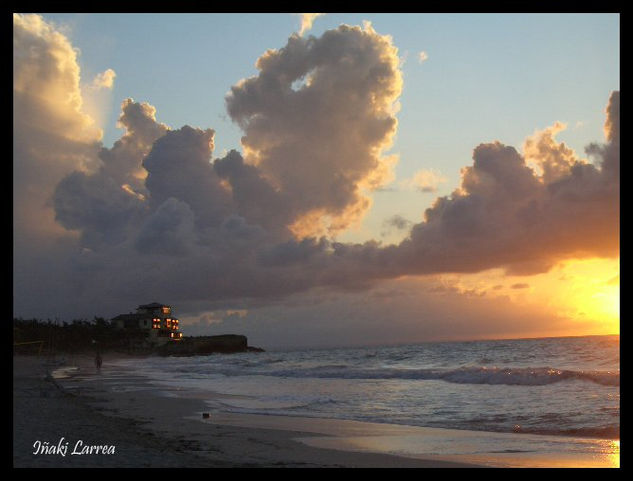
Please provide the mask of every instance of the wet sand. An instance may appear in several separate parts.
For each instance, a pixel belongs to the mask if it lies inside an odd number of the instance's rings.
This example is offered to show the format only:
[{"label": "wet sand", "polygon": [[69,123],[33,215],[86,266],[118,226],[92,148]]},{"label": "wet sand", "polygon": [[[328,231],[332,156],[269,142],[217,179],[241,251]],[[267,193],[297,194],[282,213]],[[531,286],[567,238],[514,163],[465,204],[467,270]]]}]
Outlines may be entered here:
[{"label": "wet sand", "polygon": [[[220,416],[213,413],[207,421],[201,415],[209,409],[204,401],[210,395],[179,397],[178,393],[157,389],[145,380],[131,375],[124,378],[118,377],[115,383],[118,388],[113,390],[110,376],[115,373],[106,364],[98,373],[89,357],[76,357],[59,366],[45,365],[46,359],[33,356],[13,356],[13,467],[190,467],[194,468],[277,467],[394,468],[479,467],[472,464],[435,458],[419,459],[372,452],[364,452],[309,445],[311,439],[336,438],[354,428],[356,434],[368,434],[367,427],[331,420],[303,419],[276,419],[266,416]],[[90,454],[72,454],[85,451],[89,446],[102,446]],[[60,378],[54,379],[46,374],[56,369]],[[338,434],[331,431],[335,425],[341,430]],[[47,454],[42,454],[42,448],[47,446]]]}]

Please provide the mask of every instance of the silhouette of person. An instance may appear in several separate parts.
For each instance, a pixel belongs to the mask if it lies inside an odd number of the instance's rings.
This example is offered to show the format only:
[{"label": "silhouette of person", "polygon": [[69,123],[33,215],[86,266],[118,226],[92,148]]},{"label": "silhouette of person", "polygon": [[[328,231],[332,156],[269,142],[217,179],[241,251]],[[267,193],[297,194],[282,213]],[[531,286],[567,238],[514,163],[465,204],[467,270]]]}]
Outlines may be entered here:
[{"label": "silhouette of person", "polygon": [[102,358],[99,352],[97,352],[95,360],[95,364],[97,369],[100,369],[102,364]]}]

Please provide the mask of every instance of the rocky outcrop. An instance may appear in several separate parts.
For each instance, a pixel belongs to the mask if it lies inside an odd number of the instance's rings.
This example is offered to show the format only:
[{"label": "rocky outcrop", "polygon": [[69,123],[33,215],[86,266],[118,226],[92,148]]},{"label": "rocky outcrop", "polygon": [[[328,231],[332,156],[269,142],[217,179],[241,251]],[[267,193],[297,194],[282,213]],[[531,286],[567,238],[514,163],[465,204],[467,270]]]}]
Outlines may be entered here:
[{"label": "rocky outcrop", "polygon": [[248,346],[247,338],[243,335],[220,335],[216,336],[184,337],[181,341],[175,342],[171,342],[158,348],[157,353],[163,355],[185,356],[202,355],[217,353],[262,352],[262,349]]}]

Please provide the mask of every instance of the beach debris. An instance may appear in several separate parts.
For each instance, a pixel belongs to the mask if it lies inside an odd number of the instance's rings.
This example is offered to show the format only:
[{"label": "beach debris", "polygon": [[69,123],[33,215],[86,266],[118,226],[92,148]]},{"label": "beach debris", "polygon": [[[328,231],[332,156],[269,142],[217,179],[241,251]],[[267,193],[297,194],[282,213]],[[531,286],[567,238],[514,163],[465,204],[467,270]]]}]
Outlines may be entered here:
[{"label": "beach debris", "polygon": [[517,433],[522,431],[522,427],[518,424],[514,426],[513,431],[513,432]]},{"label": "beach debris", "polygon": [[210,416],[211,415],[207,412],[206,412],[202,413],[203,420],[204,419],[208,419]]}]

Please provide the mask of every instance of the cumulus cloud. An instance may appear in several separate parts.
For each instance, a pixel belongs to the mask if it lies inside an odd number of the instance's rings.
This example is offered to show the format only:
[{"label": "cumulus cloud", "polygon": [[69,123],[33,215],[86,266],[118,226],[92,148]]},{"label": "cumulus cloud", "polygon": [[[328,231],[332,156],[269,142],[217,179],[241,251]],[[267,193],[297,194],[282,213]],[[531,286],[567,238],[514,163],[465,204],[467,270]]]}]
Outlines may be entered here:
[{"label": "cumulus cloud", "polygon": [[213,129],[201,130],[185,126],[180,129],[169,132],[155,142],[152,149],[143,162],[148,174],[145,184],[149,192],[149,205],[153,211],[170,197],[182,200],[190,206],[200,227],[217,226],[229,214],[231,201],[229,194],[221,185],[219,176],[215,172],[210,162],[213,149]]},{"label": "cumulus cloud", "polygon": [[319,16],[326,15],[323,13],[301,13],[301,24],[299,32],[298,31],[299,36],[303,36],[305,33],[311,29],[314,22]]},{"label": "cumulus cloud", "polygon": [[[379,187],[391,179],[395,157],[383,154],[391,146],[396,129],[395,103],[402,90],[402,78],[396,49],[389,37],[378,35],[369,24],[364,29],[343,25],[336,29],[325,32],[320,38],[291,36],[283,49],[269,50],[257,60],[258,75],[240,82],[232,88],[226,99],[228,114],[245,132],[242,141],[246,163],[257,166],[262,176],[294,206],[291,230],[299,237],[339,232],[360,219],[371,204],[365,192]],[[292,83],[304,78],[304,86],[295,90]]]},{"label": "cumulus cloud", "polygon": [[119,118],[119,125],[126,129],[125,133],[110,149],[102,147],[98,154],[101,164],[95,172],[89,173],[74,171],[61,180],[57,185],[53,197],[56,221],[69,230],[81,231],[83,245],[93,249],[104,243],[110,244],[122,242],[128,238],[146,213],[147,209],[145,199],[148,193],[145,183],[147,173],[142,164],[144,157],[148,154],[153,143],[169,130],[166,126],[155,121],[155,109],[149,105],[136,103],[131,99],[126,99],[121,106],[122,112]]},{"label": "cumulus cloud", "polygon": [[425,220],[413,226],[409,237],[394,249],[381,249],[372,244],[339,247],[346,256],[362,259],[373,258],[375,264],[388,271],[415,274],[443,272],[472,272],[501,266],[512,272],[543,272],[560,259],[578,257],[613,257],[619,254],[619,92],[614,92],[610,97],[606,121],[607,143],[588,146],[588,151],[597,161],[592,164],[576,159],[564,145],[552,142],[552,129],[537,137],[536,144],[531,146],[532,160],[536,155],[544,173],[540,175],[527,165],[525,157],[512,147],[496,142],[478,145],[473,152],[473,165],[463,169],[461,186],[449,196],[439,198],[425,212]]},{"label": "cumulus cloud", "polygon": [[582,162],[577,156],[575,152],[563,143],[558,143],[555,138],[556,134],[568,128],[565,123],[557,122],[552,126],[541,131],[537,131],[534,135],[526,139],[523,145],[523,153],[527,163],[535,165],[540,170],[542,181],[547,184],[551,183],[569,174],[570,167],[575,163]]},{"label": "cumulus cloud", "polygon": [[63,235],[63,231],[55,223],[50,199],[55,186],[65,175],[76,170],[88,171],[96,166],[101,132],[92,118],[83,111],[77,53],[67,38],[39,16],[13,14],[13,45],[13,183],[20,188],[13,188],[14,222],[14,239],[19,247],[25,236],[42,235]]},{"label": "cumulus cloud", "polygon": [[194,213],[187,203],[174,198],[170,197],[158,207],[155,211],[143,224],[135,242],[135,247],[140,254],[157,254],[165,256],[183,256],[191,252],[191,243],[195,241],[194,224]]},{"label": "cumulus cloud", "polygon": [[[73,313],[101,311],[104,315],[117,314],[124,305],[155,299],[208,312],[225,310],[246,299],[268,301],[319,287],[361,291],[384,279],[442,272],[473,272],[499,266],[514,272],[537,272],[568,256],[617,256],[619,232],[619,93],[612,94],[607,108],[606,143],[589,145],[586,154],[592,162],[584,160],[554,138],[562,123],[536,133],[524,144],[523,154],[496,141],[475,147],[472,164],[462,170],[461,186],[449,196],[439,197],[416,225],[394,215],[388,226],[410,233],[400,244],[385,246],[375,241],[357,245],[333,242],[334,235],[361,219],[371,204],[367,193],[389,182],[396,157],[387,154],[396,131],[396,103],[403,87],[397,51],[389,37],[377,34],[369,24],[362,28],[343,25],[316,38],[292,35],[283,49],[266,51],[257,61],[258,74],[235,84],[225,99],[229,115],[243,130],[243,155],[235,150],[213,159],[215,131],[184,126],[175,130],[159,122],[153,106],[127,98],[121,105],[120,124],[126,131],[110,149],[100,144],[100,133],[83,110],[76,53],[66,38],[37,16],[14,16],[14,183],[15,199],[24,204],[13,209],[17,224],[31,222],[28,211],[38,220],[48,208],[49,221],[57,230],[71,234],[62,256],[44,257],[51,252],[21,246],[22,254],[15,262],[17,312],[32,312],[30,302],[37,296],[41,305],[72,304]],[[414,178],[416,187],[431,189],[440,181],[435,178]]]}]

